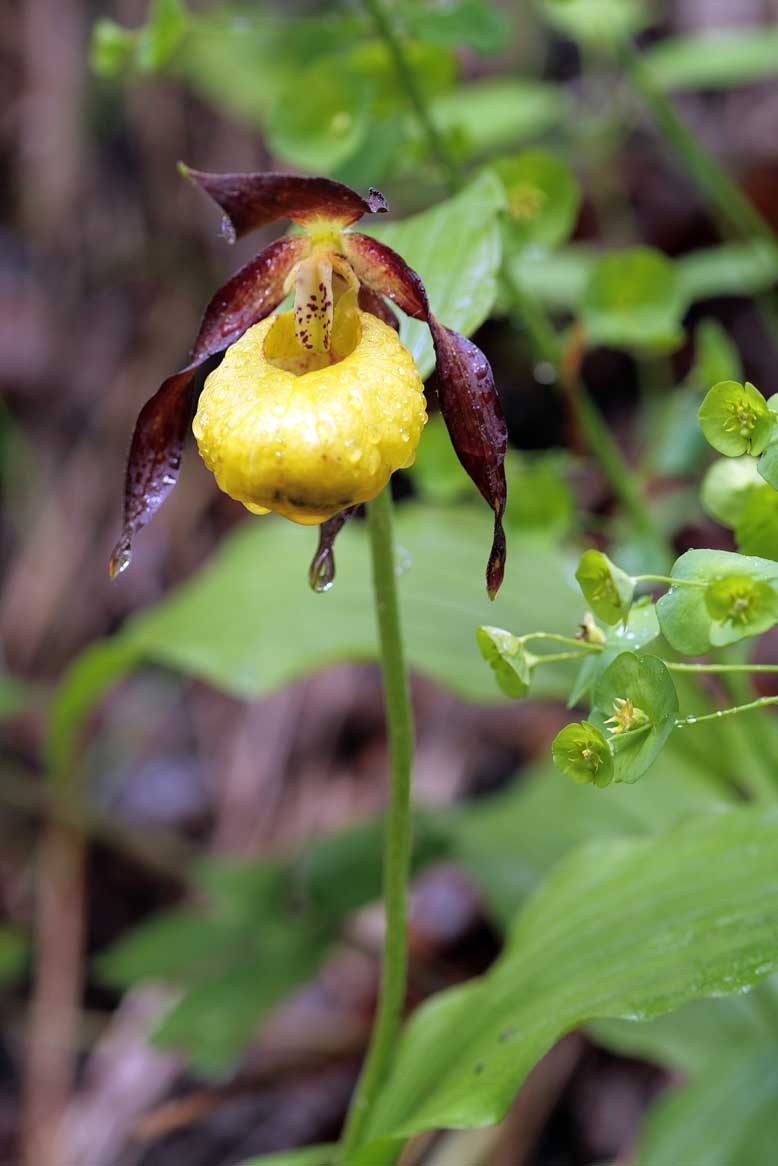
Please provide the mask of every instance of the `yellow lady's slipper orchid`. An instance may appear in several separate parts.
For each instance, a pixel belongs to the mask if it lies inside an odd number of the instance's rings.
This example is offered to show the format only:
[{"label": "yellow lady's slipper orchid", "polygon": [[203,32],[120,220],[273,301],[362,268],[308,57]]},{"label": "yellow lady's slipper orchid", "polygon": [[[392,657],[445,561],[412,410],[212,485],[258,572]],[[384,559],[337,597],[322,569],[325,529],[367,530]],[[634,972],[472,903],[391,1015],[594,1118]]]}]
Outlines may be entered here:
[{"label": "yellow lady's slipper orchid", "polygon": [[[267,245],[215,294],[208,305],[187,366],[167,378],[140,413],[133,436],[125,485],[123,528],[108,567],[114,576],[129,566],[133,538],[163,502],[176,482],[190,415],[195,373],[207,359],[225,352],[221,365],[207,378],[193,426],[201,455],[222,489],[255,513],[277,512],[298,523],[321,525],[319,546],[310,569],[311,586],[324,591],[334,578],[333,540],[356,506],[377,496],[395,471],[411,465],[426,418],[423,384],[410,354],[399,340],[397,319],[387,300],[430,327],[437,358],[437,397],[459,460],[493,511],[494,535],[486,572],[487,591],[493,599],[502,581],[506,554],[502,520],[506,499],[504,459],[508,434],[488,361],[473,343],[443,325],[432,314],[422,280],[395,251],[373,238],[350,229],[359,218],[387,210],[382,194],[372,189],[366,198],[335,180],[280,174],[210,174],[181,167],[183,173],[216,201],[225,214],[222,231],[229,241],[285,216],[303,230]],[[294,310],[271,316],[291,291],[294,295]]]},{"label": "yellow lady's slipper orchid", "polygon": [[220,366],[207,378],[193,426],[201,456],[222,490],[255,513],[275,511],[296,522],[307,525],[322,523],[342,510],[374,498],[384,487],[394,471],[411,465],[426,418],[423,384],[411,356],[394,329],[372,315],[355,309],[341,320],[338,305],[335,310],[332,343],[334,360],[328,364],[302,349],[296,336],[292,311],[272,317],[250,328],[238,342],[229,348]]}]

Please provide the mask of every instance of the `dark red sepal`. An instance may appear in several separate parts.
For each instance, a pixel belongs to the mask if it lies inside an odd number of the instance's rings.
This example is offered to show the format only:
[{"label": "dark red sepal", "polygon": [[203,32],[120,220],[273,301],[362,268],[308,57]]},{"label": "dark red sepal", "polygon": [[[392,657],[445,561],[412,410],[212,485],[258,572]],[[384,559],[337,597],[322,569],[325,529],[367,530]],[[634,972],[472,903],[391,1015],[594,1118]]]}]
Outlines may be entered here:
[{"label": "dark red sepal", "polygon": [[355,506],[343,510],[320,525],[319,532],[319,540],[317,550],[310,565],[309,574],[309,585],[315,592],[320,593],[329,590],[334,580],[335,576],[334,541],[345,523],[355,514],[359,507]]},{"label": "dark red sepal", "polygon": [[360,284],[358,296],[358,305],[361,310],[373,315],[395,330],[399,332],[399,321],[395,313],[383,297],[364,284]]},{"label": "dark red sepal", "polygon": [[242,336],[247,329],[268,316],[285,297],[285,281],[294,264],[302,258],[308,244],[303,236],[288,235],[271,243],[240,269],[212,298],[205,311],[196,342],[192,350],[192,359],[201,361],[223,350]]},{"label": "dark red sepal", "polygon": [[429,307],[426,291],[419,275],[392,249],[372,237],[359,233],[347,233],[343,239],[344,252],[360,282],[372,290],[392,300],[407,316],[426,321],[429,317]]},{"label": "dark red sepal", "polygon": [[441,411],[458,458],[468,474],[494,512],[494,537],[486,572],[487,588],[490,598],[494,598],[503,580],[506,552],[502,520],[506,502],[506,484],[504,461],[507,445],[507,428],[488,361],[475,344],[444,326],[430,313],[429,320],[437,357],[437,390]]},{"label": "dark red sepal", "polygon": [[175,485],[190,417],[194,374],[201,364],[233,343],[249,328],[270,314],[285,297],[285,278],[307,245],[301,236],[287,236],[273,243],[242,268],[213,297],[207,306],[188,366],[166,379],[156,393],[141,410],[132,439],[126,475],[122,532],[109,561],[109,572],[113,578],[130,564],[133,538],[159,508]]},{"label": "dark red sepal", "polygon": [[215,174],[197,171],[179,162],[180,172],[203,189],[220,207],[225,214],[220,231],[229,243],[254,230],[285,218],[304,226],[314,219],[326,219],[341,227],[347,227],[366,214],[384,212],[388,209],[384,197],[378,190],[370,189],[367,200],[346,185],[331,179],[270,172]]}]

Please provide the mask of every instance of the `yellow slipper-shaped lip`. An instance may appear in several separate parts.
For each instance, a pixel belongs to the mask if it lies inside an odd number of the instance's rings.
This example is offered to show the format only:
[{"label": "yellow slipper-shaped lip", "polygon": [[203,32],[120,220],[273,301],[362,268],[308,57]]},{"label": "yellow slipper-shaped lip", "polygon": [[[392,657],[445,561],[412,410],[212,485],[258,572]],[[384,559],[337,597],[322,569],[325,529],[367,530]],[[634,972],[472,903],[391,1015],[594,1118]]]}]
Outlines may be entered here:
[{"label": "yellow slipper-shaped lip", "polygon": [[207,378],[192,427],[205,465],[213,472],[220,488],[255,513],[277,512],[304,525],[319,524],[345,508],[373,499],[384,487],[395,470],[411,465],[426,418],[423,384],[412,357],[393,329],[369,313],[353,311],[335,319],[331,358],[299,353],[291,311],[269,318],[249,329],[227,352],[220,366]]}]

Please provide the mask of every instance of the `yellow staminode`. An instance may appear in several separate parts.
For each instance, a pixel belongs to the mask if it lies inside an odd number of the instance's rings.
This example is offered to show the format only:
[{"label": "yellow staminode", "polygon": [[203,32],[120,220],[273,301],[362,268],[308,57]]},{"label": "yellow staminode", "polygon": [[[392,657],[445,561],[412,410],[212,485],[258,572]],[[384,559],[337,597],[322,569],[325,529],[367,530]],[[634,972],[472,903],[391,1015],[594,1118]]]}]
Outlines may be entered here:
[{"label": "yellow staminode", "polygon": [[357,310],[347,294],[336,306],[330,353],[303,351],[296,336],[292,311],[272,317],[252,327],[228,350],[220,366],[207,378],[193,426],[201,456],[222,490],[255,513],[275,511],[300,524],[319,524],[343,509],[376,497],[395,470],[411,465],[426,418],[422,381],[412,358],[394,330],[372,315]]}]

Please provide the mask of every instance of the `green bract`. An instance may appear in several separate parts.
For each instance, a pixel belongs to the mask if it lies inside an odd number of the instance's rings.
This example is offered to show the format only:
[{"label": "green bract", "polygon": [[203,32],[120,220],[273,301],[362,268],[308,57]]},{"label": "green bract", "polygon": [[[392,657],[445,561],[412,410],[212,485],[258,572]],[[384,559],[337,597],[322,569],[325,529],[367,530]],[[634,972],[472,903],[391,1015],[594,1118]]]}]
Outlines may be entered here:
[{"label": "green bract", "polygon": [[767,446],[774,424],[774,417],[764,398],[751,383],[740,384],[736,381],[722,381],[708,392],[700,408],[698,416],[704,435],[713,448],[726,456],[735,457],[748,453],[759,455]]},{"label": "green bract", "polygon": [[771,559],[778,559],[778,494],[771,485],[761,484],[752,488],[745,498],[735,525],[735,536],[738,547],[745,554],[758,555]]},{"label": "green bract", "polygon": [[587,721],[568,725],[557,734],[552,744],[552,754],[554,762],[561,772],[579,784],[593,784],[601,788],[608,786],[614,779],[613,759],[609,742],[600,730]]},{"label": "green bract", "polygon": [[[778,491],[778,430],[774,425],[767,445],[759,460],[757,467],[759,475],[774,489]],[[778,394],[774,394],[766,400],[768,408],[772,415],[778,413]]]},{"label": "green bract", "polygon": [[678,711],[678,701],[674,685],[665,664],[656,656],[640,656],[633,652],[623,652],[605,670],[595,686],[591,722],[602,731],[610,733],[614,768],[614,781],[631,783],[638,780],[652,764],[673,728]]},{"label": "green bract", "polygon": [[746,455],[738,458],[719,458],[711,464],[702,482],[700,499],[704,510],[717,521],[732,529],[737,525],[742,509],[751,490],[762,485],[763,481],[757,469],[757,462],[750,456]]},{"label": "green bract", "polygon": [[710,636],[713,646],[721,646],[735,642],[745,635],[756,635],[767,630],[778,622],[778,593],[769,583],[743,575],[732,575],[711,581],[704,594],[706,607],[713,621]]},{"label": "green bract", "polygon": [[[705,550],[690,550],[680,557],[672,568],[672,579],[686,582],[671,586],[668,592],[659,599],[656,609],[662,633],[674,649],[686,655],[695,656],[703,655],[720,644],[720,630],[714,630],[715,621],[706,604],[706,590],[711,583],[734,576],[744,577],[778,586],[778,564],[770,560],[723,551]],[[731,642],[759,633],[749,625],[742,627],[738,635],[726,642]]]},{"label": "green bract", "polygon": [[519,638],[502,629],[488,626],[480,626],[476,633],[477,642],[482,655],[494,671],[496,680],[501,690],[511,698],[518,699],[527,695],[530,683],[531,666],[523,646]]},{"label": "green bract", "polygon": [[614,564],[601,552],[591,549],[583,554],[575,574],[583,594],[595,615],[604,622],[612,625],[625,618],[629,610],[634,590],[634,584],[632,578]]},{"label": "green bract", "polygon": [[638,650],[659,637],[660,631],[655,607],[649,596],[642,596],[630,609],[626,622],[607,628],[602,652],[590,654],[583,660],[568,700],[568,708],[576,705],[590,690],[592,686],[608,665],[624,650]]}]

